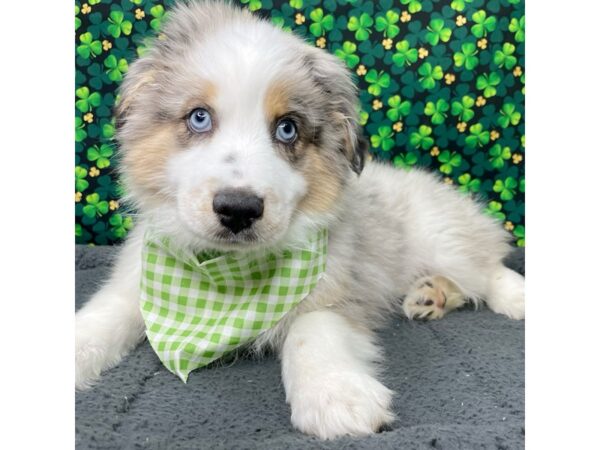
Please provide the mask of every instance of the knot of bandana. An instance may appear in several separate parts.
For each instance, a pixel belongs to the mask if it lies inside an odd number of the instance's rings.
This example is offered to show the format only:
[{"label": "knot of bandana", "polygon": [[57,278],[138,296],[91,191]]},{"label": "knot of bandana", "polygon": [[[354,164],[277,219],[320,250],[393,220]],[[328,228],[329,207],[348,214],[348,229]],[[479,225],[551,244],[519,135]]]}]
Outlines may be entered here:
[{"label": "knot of bandana", "polygon": [[145,239],[142,258],[141,297],[141,310],[146,326],[146,333],[151,345],[165,366],[185,382],[192,370],[206,365],[233,350],[255,339],[258,335],[274,326],[288,312],[310,293],[325,271],[328,235],[324,229],[315,233],[300,247],[286,248],[276,252],[225,253],[207,252],[193,256],[187,256],[171,247],[167,240]]}]

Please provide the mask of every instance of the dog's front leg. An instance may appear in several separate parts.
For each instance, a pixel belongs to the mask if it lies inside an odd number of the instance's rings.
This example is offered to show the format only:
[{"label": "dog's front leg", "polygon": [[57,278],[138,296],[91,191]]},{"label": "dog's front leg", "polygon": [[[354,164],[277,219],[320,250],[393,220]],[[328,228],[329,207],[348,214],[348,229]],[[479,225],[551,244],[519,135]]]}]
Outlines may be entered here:
[{"label": "dog's front leg", "polygon": [[384,425],[390,423],[394,418],[389,409],[393,393],[375,378],[377,361],[380,357],[380,352],[373,342],[373,337],[370,332],[353,325],[340,314],[328,310],[305,313],[296,318],[290,328],[282,349],[282,374],[287,400],[291,407],[291,420],[293,425],[303,432],[315,435],[323,439],[331,439],[344,435],[364,435],[376,432]]},{"label": "dog's front leg", "polygon": [[144,324],[139,307],[139,289],[141,270],[141,259],[143,227],[140,223],[132,233],[120,253],[109,282],[100,290],[77,312],[75,321],[76,369],[76,387],[80,389],[88,387],[98,378],[101,372],[117,364],[125,354],[141,341],[144,335]]}]

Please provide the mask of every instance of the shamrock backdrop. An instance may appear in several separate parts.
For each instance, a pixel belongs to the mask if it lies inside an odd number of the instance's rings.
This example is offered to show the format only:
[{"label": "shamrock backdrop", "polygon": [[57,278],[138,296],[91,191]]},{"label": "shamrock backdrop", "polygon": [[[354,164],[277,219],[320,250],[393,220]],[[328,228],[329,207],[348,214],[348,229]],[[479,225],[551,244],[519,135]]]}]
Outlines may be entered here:
[{"label": "shamrock backdrop", "polygon": [[[524,43],[525,31],[524,0],[392,0],[372,1],[350,0],[240,0],[242,5],[271,19],[274,23],[303,37],[312,44],[330,51],[342,59],[353,72],[360,88],[361,120],[370,139],[373,156],[403,168],[425,166],[441,174],[445,182],[455,184],[466,195],[478,195],[487,204],[486,212],[502,220],[506,229],[513,233],[517,245],[524,246]],[[142,54],[168,14],[172,0],[88,0],[86,4],[77,0],[75,8],[76,83],[75,90],[76,163],[75,172],[76,239],[78,243],[110,244],[121,240],[133,226],[132,219],[125,214],[119,202],[119,188],[115,172],[114,122],[111,117],[117,88],[133,59]]]}]

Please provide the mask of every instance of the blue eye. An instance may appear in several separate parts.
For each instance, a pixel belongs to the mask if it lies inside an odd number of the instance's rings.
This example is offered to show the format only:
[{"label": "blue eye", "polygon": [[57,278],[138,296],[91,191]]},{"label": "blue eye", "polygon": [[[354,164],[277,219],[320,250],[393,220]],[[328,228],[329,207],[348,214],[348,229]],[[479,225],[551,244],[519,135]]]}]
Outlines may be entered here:
[{"label": "blue eye", "polygon": [[282,119],[278,124],[276,129],[275,136],[278,140],[286,144],[294,142],[297,137],[297,131],[296,126],[292,120],[288,119]]},{"label": "blue eye", "polygon": [[210,114],[206,109],[198,108],[192,111],[188,119],[188,125],[191,131],[198,133],[203,133],[208,131],[212,129],[212,122]]}]

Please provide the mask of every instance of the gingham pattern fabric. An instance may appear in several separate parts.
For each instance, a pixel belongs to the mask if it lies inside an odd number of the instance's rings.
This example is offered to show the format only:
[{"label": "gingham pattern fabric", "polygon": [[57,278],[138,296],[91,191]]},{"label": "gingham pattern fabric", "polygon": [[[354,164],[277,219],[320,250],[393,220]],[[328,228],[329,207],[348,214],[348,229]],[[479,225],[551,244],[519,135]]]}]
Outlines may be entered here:
[{"label": "gingham pattern fabric", "polygon": [[208,364],[234,349],[255,339],[258,335],[274,326],[282,317],[310,293],[324,273],[327,253],[327,230],[320,230],[301,248],[289,248],[276,253],[224,254],[205,254],[187,257],[169,245],[169,241],[146,238],[143,253],[141,287],[141,310],[146,326],[146,333],[153,348],[165,366],[185,382],[191,371]]}]

